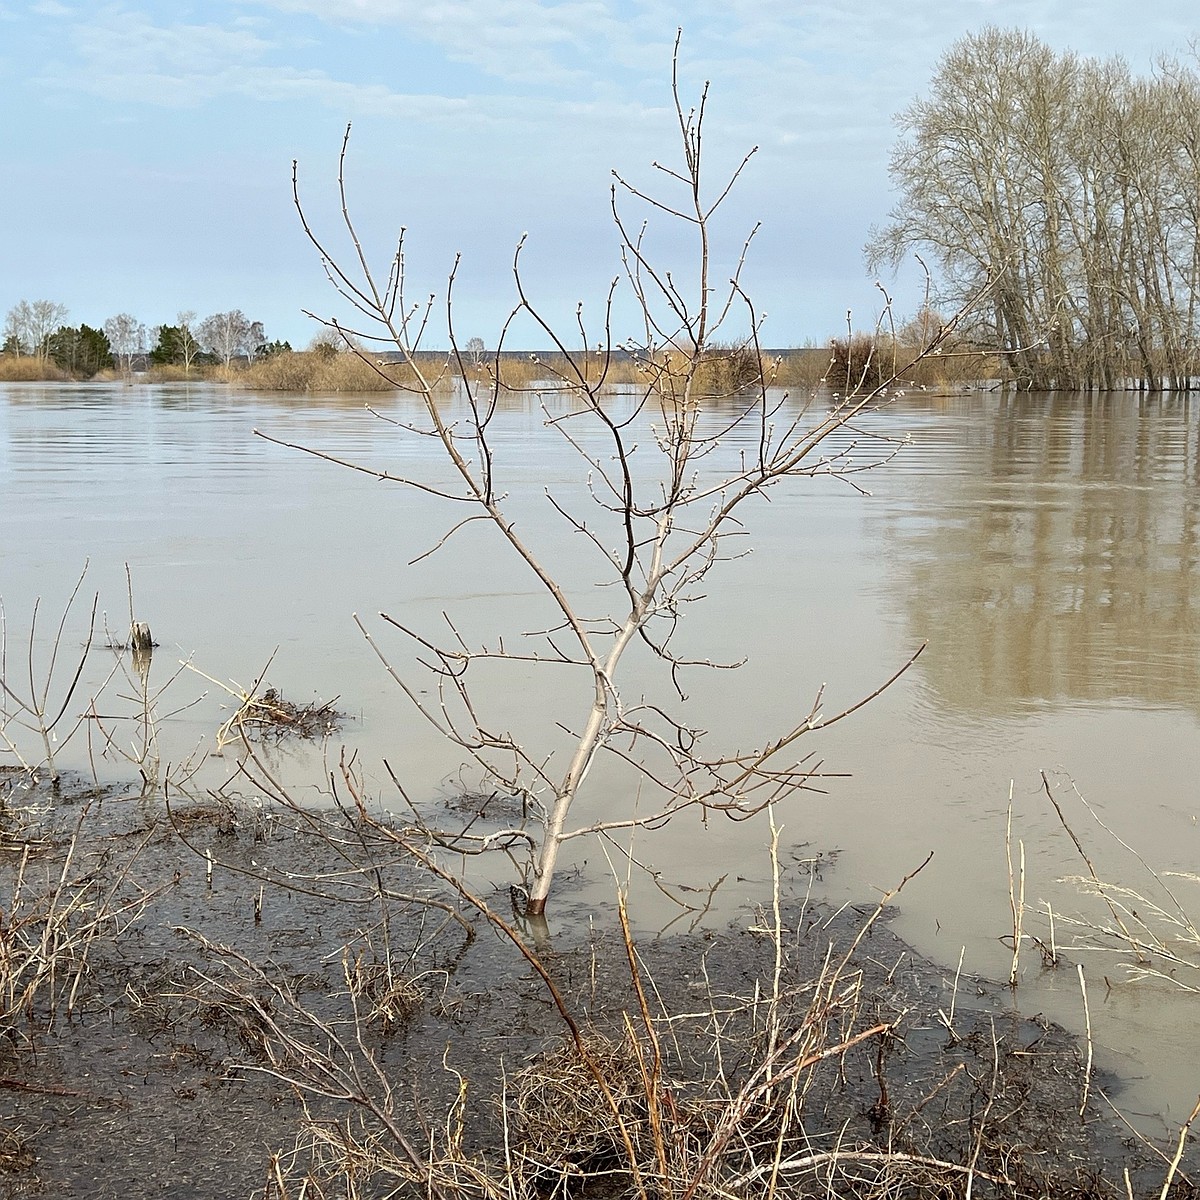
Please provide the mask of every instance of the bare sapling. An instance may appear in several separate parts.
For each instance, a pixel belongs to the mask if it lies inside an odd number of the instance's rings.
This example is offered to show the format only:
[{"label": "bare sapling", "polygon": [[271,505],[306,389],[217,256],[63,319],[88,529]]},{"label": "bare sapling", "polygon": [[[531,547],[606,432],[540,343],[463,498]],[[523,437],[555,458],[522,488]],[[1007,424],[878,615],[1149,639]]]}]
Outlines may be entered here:
[{"label": "bare sapling", "polygon": [[[742,286],[753,230],[726,260],[713,247],[713,222],[755,155],[753,149],[713,184],[705,168],[706,84],[693,108],[683,100],[676,40],[671,89],[680,157],[674,165],[653,164],[653,189],[614,173],[610,208],[621,252],[620,267],[592,329],[580,304],[569,332],[556,327],[525,286],[522,239],[512,259],[515,300],[485,372],[455,330],[456,259],[443,297],[449,352],[436,372],[422,347],[435,320],[435,297],[414,304],[409,297],[403,229],[384,273],[373,268],[356,228],[347,191],[348,128],[339,159],[338,185],[347,251],[341,255],[311,226],[293,170],[294,197],[301,221],[350,317],[322,321],[387,381],[402,374],[412,398],[392,413],[377,413],[399,436],[439,449],[442,474],[384,470],[270,437],[277,442],[436,498],[454,512],[415,561],[447,550],[466,527],[482,522],[534,579],[554,615],[542,629],[487,643],[471,639],[448,614],[448,635],[430,634],[384,612],[381,618],[403,634],[434,687],[403,670],[362,620],[361,632],[415,708],[484,780],[486,785],[518,800],[534,831],[526,876],[528,916],[543,914],[564,844],[587,835],[661,826],[687,808],[742,820],[817,784],[821,769],[796,747],[804,735],[858,709],[825,716],[820,701],[784,717],[782,727],[753,747],[719,751],[683,709],[691,671],[737,666],[681,647],[680,619],[713,583],[717,567],[744,553],[737,540],[754,503],[798,479],[828,476],[862,493],[858,475],[895,455],[899,441],[858,424],[913,367],[906,359],[876,387],[833,401],[795,400],[771,385],[759,342],[763,317]],[[523,330],[550,348],[537,389],[548,440],[560,439],[577,458],[576,487],[547,491],[546,503],[593,558],[599,578],[585,580],[528,536],[507,494],[513,475],[495,425],[507,388],[501,377],[501,352]],[[579,685],[554,737],[537,746],[506,730],[477,681],[484,665],[569,675]],[[642,803],[635,815],[574,821],[577,802],[602,758],[628,773]],[[651,251],[652,231],[669,222],[691,236],[691,262],[663,263]],[[738,375],[714,400],[711,351],[752,357],[764,369]],[[637,335],[622,342],[614,330],[621,287],[631,292]],[[617,358],[637,364],[637,386],[616,392],[609,386]],[[940,327],[916,359],[935,351],[957,324],[957,317]]]},{"label": "bare sapling", "polygon": [[1013,782],[1010,780],[1006,826],[1006,852],[1010,907],[1012,918],[1012,938],[1013,956],[1009,976],[1009,987],[1018,987],[1020,977],[1019,966],[1021,946],[1024,935],[1023,930],[1025,907],[1025,849],[1023,840],[1019,842],[1019,867],[1015,884],[1012,848],[1012,820]]},{"label": "bare sapling", "polygon": [[[93,696],[85,713],[89,756],[93,777],[99,782],[98,757],[132,766],[141,778],[143,796],[165,792],[168,779],[177,791],[183,789],[198,771],[202,761],[200,746],[180,762],[164,762],[160,733],[166,723],[200,703],[204,695],[181,700],[172,708],[167,708],[167,693],[191,665],[180,660],[164,676],[152,677],[155,643],[149,623],[137,617],[131,571],[126,563],[126,576],[129,622],[127,634],[116,633],[104,623],[107,645],[116,657],[104,687]],[[101,693],[130,706],[126,709],[113,703],[98,704]]]},{"label": "bare sapling", "polygon": [[1077,963],[1077,971],[1081,992],[1085,1022],[1087,1054],[1080,1108],[1080,1117],[1085,1115],[1091,1079],[1093,1060],[1093,1045],[1090,1015],[1084,971],[1082,963]]}]

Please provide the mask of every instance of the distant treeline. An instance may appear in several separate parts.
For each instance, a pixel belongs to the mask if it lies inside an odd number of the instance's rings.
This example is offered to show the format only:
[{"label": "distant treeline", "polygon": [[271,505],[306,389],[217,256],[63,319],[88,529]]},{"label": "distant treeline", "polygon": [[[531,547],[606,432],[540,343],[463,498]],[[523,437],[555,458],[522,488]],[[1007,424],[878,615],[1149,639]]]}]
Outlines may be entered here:
[{"label": "distant treeline", "polygon": [[[7,314],[0,354],[0,381],[79,380],[139,376],[157,380],[218,379],[250,388],[292,392],[378,392],[417,386],[417,370],[428,383],[449,386],[461,376],[515,390],[573,384],[582,369],[590,382],[616,386],[646,384],[652,377],[646,352],[626,346],[587,353],[570,362],[562,353],[511,349],[490,352],[480,338],[473,338],[457,351],[423,351],[409,364],[400,352],[369,349],[331,329],[320,332],[305,351],[295,351],[287,341],[267,341],[263,326],[236,309],[197,321],[193,312],[181,312],[174,323],[148,328],[127,312],[105,320],[102,328],[66,325],[66,307],[43,300],[18,303]],[[902,381],[937,385],[981,378],[994,369],[994,363],[966,349],[924,361],[907,370],[942,319],[926,311],[895,333],[832,340],[827,346],[757,350],[745,341],[714,345],[704,351],[693,385],[697,393],[716,397],[759,386],[814,389],[824,385],[839,393],[874,389],[899,374]]]},{"label": "distant treeline", "polygon": [[75,327],[66,324],[67,307],[49,300],[20,301],[7,312],[0,341],[0,379],[89,379],[108,372],[180,367],[186,376],[194,369],[219,366],[229,369],[236,361],[247,363],[292,349],[287,342],[268,341],[262,322],[249,320],[240,310],[216,313],[198,322],[194,311],[179,312],[175,323],[148,327],[129,313],[116,314],[96,329],[85,323]]},{"label": "distant treeline", "polygon": [[[256,390],[307,393],[373,393],[416,387],[416,369],[436,387],[451,388],[460,377],[460,363],[446,350],[421,352],[411,366],[397,353],[363,353],[325,340],[304,351],[294,351],[285,341],[260,345],[255,353],[238,354],[225,363],[210,352],[183,353],[179,327],[162,326],[154,349],[116,358],[102,332],[86,326],[58,328],[46,341],[43,354],[0,353],[0,381],[111,379],[120,376],[159,381],[217,380]],[[902,370],[918,354],[919,346],[892,337],[870,338],[862,335],[849,342],[835,339],[829,346],[764,350],[758,358],[749,347],[718,347],[707,352],[696,379],[697,392],[715,397],[759,386],[812,390],[822,387],[845,393],[872,389],[901,371],[900,383],[940,386],[979,380],[994,372],[994,361],[976,353],[949,354],[922,362],[909,371]],[[573,367],[559,353],[509,350],[462,358],[467,379],[512,390],[547,389],[574,379]],[[603,373],[606,386],[645,385],[648,377],[636,354],[621,348],[606,359],[592,352],[584,365],[593,383]]]}]

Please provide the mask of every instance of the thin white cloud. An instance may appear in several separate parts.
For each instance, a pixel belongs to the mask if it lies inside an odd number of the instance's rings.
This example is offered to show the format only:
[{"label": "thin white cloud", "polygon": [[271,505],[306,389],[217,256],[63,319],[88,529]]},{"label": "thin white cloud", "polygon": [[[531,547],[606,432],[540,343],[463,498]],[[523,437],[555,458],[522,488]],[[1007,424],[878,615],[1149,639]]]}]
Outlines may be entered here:
[{"label": "thin white cloud", "polygon": [[222,82],[231,72],[261,62],[274,47],[249,27],[227,28],[213,24],[157,25],[138,12],[110,11],[72,26],[69,36],[79,62],[62,72],[60,82],[73,82],[80,88],[108,99],[146,100],[168,105],[191,105],[224,88]]},{"label": "thin white cloud", "polygon": [[467,102],[454,98],[397,93],[381,85],[360,84],[333,79],[325,72],[272,63],[279,47],[256,30],[255,23],[242,20],[229,27],[212,24],[157,24],[140,13],[110,10],[73,26],[68,37],[77,57],[71,63],[48,64],[40,79],[62,91],[81,91],[105,100],[165,107],[194,107],[228,95],[261,102],[308,100],[342,112],[427,119],[461,113]]},{"label": "thin white cloud", "polygon": [[597,56],[622,36],[622,25],[606,0],[565,0],[556,4],[536,0],[261,0],[264,6],[286,13],[310,15],[333,25],[381,25],[402,28],[407,36],[435,45],[451,60],[468,64],[499,80],[550,85],[586,77]]},{"label": "thin white cloud", "polygon": [[[648,106],[616,92],[580,95],[574,88],[563,91],[559,97],[530,99],[518,94],[444,95],[400,92],[382,84],[360,83],[337,78],[320,68],[306,69],[278,61],[290,53],[290,43],[272,41],[262,20],[240,19],[231,25],[158,23],[141,13],[110,8],[72,26],[67,37],[75,59],[46,64],[39,81],[61,92],[82,92],[107,101],[172,108],[193,108],[228,96],[261,103],[309,102],[342,114],[422,121],[453,120],[460,129],[468,122],[483,126],[544,126],[556,123],[593,124],[636,121],[647,116]],[[531,7],[523,0],[504,0],[516,7]]]}]

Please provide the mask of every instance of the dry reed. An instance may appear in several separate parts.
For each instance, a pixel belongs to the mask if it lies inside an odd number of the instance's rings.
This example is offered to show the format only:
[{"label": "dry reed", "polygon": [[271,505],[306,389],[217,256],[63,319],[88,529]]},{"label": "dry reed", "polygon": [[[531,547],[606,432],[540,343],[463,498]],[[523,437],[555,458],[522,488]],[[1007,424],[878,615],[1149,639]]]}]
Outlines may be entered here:
[{"label": "dry reed", "polygon": [[24,355],[0,354],[0,382],[67,381],[72,377],[51,359]]},{"label": "dry reed", "polygon": [[178,363],[150,364],[143,376],[145,381],[155,383],[193,383],[206,381],[214,377],[214,368],[209,364],[193,363],[189,369]]},{"label": "dry reed", "polygon": [[1082,893],[1100,899],[1108,916],[1057,914],[1057,925],[1075,930],[1075,939],[1068,948],[1076,952],[1105,952],[1131,956],[1126,969],[1129,981],[1154,979],[1188,992],[1200,992],[1200,926],[1168,880],[1198,884],[1200,875],[1190,872],[1159,872],[1100,818],[1069,778],[1059,789],[1068,790],[1102,831],[1134,860],[1147,881],[1134,886],[1110,882],[1101,877],[1080,836],[1069,822],[1047,774],[1042,772],[1043,791],[1088,871],[1086,875],[1067,877]]},{"label": "dry reed", "polygon": [[[929,352],[926,343],[884,333],[873,335],[857,333],[832,340],[821,383],[842,395],[858,395],[888,384],[896,389],[915,388],[924,391],[959,390],[997,380],[1000,375],[1000,362],[994,354],[976,350],[950,337]],[[925,331],[925,337],[933,337],[935,330]]]},{"label": "dry reed", "polygon": [[283,352],[257,362],[233,375],[229,381],[254,390],[328,393],[350,392],[375,393],[391,391],[395,385],[389,380],[387,366],[377,366],[353,352],[346,351],[330,355],[314,352]]}]

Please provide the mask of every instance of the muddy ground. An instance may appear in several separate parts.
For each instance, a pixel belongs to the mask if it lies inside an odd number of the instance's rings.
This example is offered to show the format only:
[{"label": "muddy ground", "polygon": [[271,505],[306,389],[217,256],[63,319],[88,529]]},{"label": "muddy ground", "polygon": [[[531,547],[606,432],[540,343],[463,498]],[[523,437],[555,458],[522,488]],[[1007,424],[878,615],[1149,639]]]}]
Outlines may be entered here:
[{"label": "muddy ground", "polygon": [[[173,805],[79,787],[52,792],[11,771],[0,776],[0,1002],[0,1197],[228,1197],[404,1194],[404,1185],[369,1157],[331,1154],[339,1134],[393,1163],[409,1150],[490,1166],[493,1178],[505,1178],[503,1151],[539,1163],[530,1192],[625,1196],[612,1122],[586,1076],[544,982],[504,935],[352,813],[303,814],[243,800]],[[1117,1080],[1091,1078],[1083,1117],[1084,1049],[1058,1027],[1014,1014],[1006,988],[949,972],[918,957],[877,921],[841,970],[831,975],[871,911],[831,913],[799,900],[785,903],[776,1031],[764,1016],[777,965],[769,909],[721,932],[640,938],[638,951],[663,1056],[660,1103],[698,1155],[719,1140],[730,1097],[751,1093],[766,1042],[798,1037],[826,980],[822,1045],[835,1048],[880,1024],[889,1026],[758,1095],[731,1143],[766,1125],[765,1107],[789,1103],[796,1114],[786,1149],[797,1164],[797,1128],[814,1168],[777,1178],[783,1194],[921,1195],[1115,1195],[1158,1195],[1176,1147],[1150,1148],[1117,1120],[1098,1092],[1120,1099]],[[615,911],[590,922],[562,901],[552,942],[526,928],[505,893],[485,898],[533,944],[581,1029],[594,1060],[633,1088],[619,1100],[632,1123],[644,1116],[624,1015],[648,1046]],[[738,1166],[713,1165],[697,1195],[768,1194],[743,1155]],[[1200,1164],[1188,1146],[1171,1195],[1193,1195]],[[482,1175],[461,1169],[442,1196],[488,1194]]]}]

